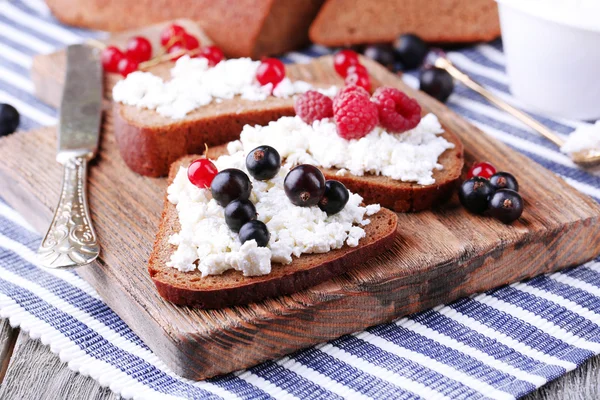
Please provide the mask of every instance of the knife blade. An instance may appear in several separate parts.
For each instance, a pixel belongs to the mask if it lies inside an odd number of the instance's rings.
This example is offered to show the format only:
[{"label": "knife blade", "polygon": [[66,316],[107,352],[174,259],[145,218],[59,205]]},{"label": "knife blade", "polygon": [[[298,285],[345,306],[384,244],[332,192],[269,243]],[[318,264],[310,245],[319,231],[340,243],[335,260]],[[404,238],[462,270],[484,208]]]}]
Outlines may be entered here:
[{"label": "knife blade", "polygon": [[96,155],[98,148],[102,108],[102,70],[98,50],[84,45],[72,45],[67,48],[67,66],[59,119],[57,161],[63,165],[63,180],[58,204],[48,231],[38,250],[41,265],[50,268],[75,267],[88,264],[97,258],[100,250],[92,223],[87,201],[86,186],[88,161]]},{"label": "knife blade", "polygon": [[102,104],[102,70],[98,50],[89,46],[77,44],[67,47],[67,66],[62,99],[60,108],[59,133],[57,159],[60,163],[63,158],[84,155],[91,157],[95,156],[98,146]]}]

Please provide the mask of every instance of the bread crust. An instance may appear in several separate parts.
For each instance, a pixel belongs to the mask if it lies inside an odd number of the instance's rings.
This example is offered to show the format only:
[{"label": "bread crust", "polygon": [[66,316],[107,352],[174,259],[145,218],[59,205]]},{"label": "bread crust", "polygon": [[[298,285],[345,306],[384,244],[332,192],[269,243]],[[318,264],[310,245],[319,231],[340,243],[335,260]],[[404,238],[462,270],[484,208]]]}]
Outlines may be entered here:
[{"label": "bread crust", "polygon": [[[345,246],[341,249],[322,254],[305,254],[288,265],[274,264],[272,271],[269,275],[254,277],[244,277],[240,272],[230,270],[221,275],[202,278],[199,271],[181,272],[166,265],[175,246],[168,243],[169,237],[180,229],[177,214],[176,207],[165,199],[165,204],[158,233],[148,265],[148,271],[160,295],[165,299],[176,304],[205,308],[219,308],[259,301],[267,298],[291,294],[318,284],[343,273],[352,267],[360,265],[366,260],[377,255],[393,245],[397,232],[397,214],[384,209],[370,217],[372,223],[365,227],[367,236],[361,240],[357,247]],[[183,158],[174,163],[169,173],[169,183],[173,180],[180,166],[186,165],[199,156],[192,155]]]}]

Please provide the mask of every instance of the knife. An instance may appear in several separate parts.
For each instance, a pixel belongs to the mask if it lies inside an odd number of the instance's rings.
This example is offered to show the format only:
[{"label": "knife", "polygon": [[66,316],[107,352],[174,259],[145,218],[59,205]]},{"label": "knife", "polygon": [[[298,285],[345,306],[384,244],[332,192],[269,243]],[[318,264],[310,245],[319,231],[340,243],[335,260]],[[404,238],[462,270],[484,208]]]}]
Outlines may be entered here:
[{"label": "knife", "polygon": [[87,164],[96,155],[99,140],[102,108],[102,71],[98,49],[78,44],[67,47],[67,66],[59,119],[57,161],[64,166],[62,184],[59,201],[50,227],[39,248],[38,253],[42,266],[50,268],[74,267],[88,264],[97,258],[100,250],[93,227],[88,207],[86,194]]}]

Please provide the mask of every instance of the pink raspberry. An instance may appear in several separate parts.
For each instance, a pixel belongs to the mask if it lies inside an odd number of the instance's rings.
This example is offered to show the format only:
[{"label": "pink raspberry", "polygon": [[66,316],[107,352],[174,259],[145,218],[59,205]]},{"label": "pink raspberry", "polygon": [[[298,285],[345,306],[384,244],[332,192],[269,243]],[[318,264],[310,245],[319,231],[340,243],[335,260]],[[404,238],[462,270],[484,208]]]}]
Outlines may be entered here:
[{"label": "pink raspberry", "polygon": [[295,112],[306,124],[311,124],[316,120],[320,120],[324,118],[329,118],[333,117],[333,113],[332,100],[323,94],[313,90],[309,90],[297,98],[294,105]]},{"label": "pink raspberry", "polygon": [[366,97],[368,99],[370,95],[368,91],[363,88],[363,87],[355,85],[346,85],[340,90],[334,98],[333,103],[334,109],[338,98],[347,93],[356,93]]},{"label": "pink raspberry", "polygon": [[353,90],[342,94],[336,98],[333,108],[334,112],[334,119],[336,123],[338,135],[346,139],[358,139],[365,136],[374,129],[378,122],[378,115],[377,106],[366,96],[358,90]]},{"label": "pink raspberry", "polygon": [[421,108],[415,99],[410,98],[406,94],[395,88],[389,87],[380,87],[374,93],[371,100],[376,105],[381,126],[390,132],[397,133],[401,133],[414,128],[418,125],[421,119]]}]

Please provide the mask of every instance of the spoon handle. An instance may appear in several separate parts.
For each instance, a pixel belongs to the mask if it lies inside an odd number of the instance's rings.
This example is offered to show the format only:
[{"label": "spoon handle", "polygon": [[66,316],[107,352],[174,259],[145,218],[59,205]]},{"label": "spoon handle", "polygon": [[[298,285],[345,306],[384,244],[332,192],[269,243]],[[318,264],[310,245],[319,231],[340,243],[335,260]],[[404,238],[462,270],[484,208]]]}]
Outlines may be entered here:
[{"label": "spoon handle", "polygon": [[541,135],[560,147],[564,144],[564,140],[545,126],[527,114],[515,108],[474,81],[468,76],[455,67],[449,59],[442,57],[438,57],[435,62],[435,66],[444,69],[454,78],[463,84],[481,95],[499,108],[505,111],[525,124]]}]

